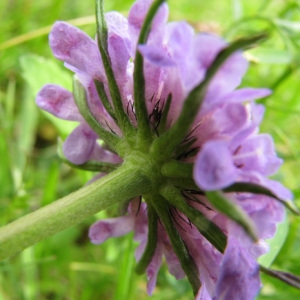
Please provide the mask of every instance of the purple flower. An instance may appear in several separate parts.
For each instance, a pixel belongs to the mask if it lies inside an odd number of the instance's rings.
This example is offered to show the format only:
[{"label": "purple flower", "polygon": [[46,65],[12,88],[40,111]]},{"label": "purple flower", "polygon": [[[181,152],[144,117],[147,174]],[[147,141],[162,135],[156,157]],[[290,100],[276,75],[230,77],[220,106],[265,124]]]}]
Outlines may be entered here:
[{"label": "purple flower", "polygon": [[[283,221],[284,213],[283,206],[268,196],[249,193],[226,193],[227,198],[242,209],[258,229],[258,241],[254,243],[238,225],[214,208],[205,196],[205,192],[224,189],[237,182],[255,183],[268,188],[280,198],[291,198],[290,193],[279,183],[266,178],[277,171],[282,162],[276,155],[272,139],[269,135],[259,133],[259,124],[265,110],[253,100],[270,95],[269,89],[238,88],[249,64],[238,50],[225,61],[209,84],[202,104],[188,133],[165,162],[155,158],[162,166],[170,160],[193,167],[193,177],[188,178],[196,183],[194,189],[185,185],[184,181],[173,183],[174,176],[159,172],[150,176],[161,178],[160,189],[150,195],[138,195],[129,203],[127,214],[113,219],[101,220],[91,226],[89,234],[93,243],[100,244],[110,237],[124,235],[131,231],[135,231],[135,239],[140,243],[136,251],[136,259],[141,262],[148,250],[152,253],[146,267],[148,282],[148,294],[152,293],[156,283],[156,278],[164,256],[171,274],[180,280],[187,272],[190,282],[195,273],[202,284],[196,299],[206,300],[215,299],[253,299],[260,289],[259,270],[256,258],[269,250],[264,240],[273,236],[278,222]],[[220,51],[226,47],[226,42],[216,36],[201,33],[195,34],[193,28],[184,22],[167,23],[168,7],[162,4],[154,18],[149,36],[146,44],[137,45],[138,38],[152,0],[139,0],[130,9],[128,20],[116,12],[107,13],[105,17],[108,28],[107,47],[111,65],[120,92],[123,109],[134,129],[138,126],[134,92],[134,75],[137,51],[142,54],[144,61],[145,93],[146,107],[152,135],[151,140],[159,140],[178,120],[187,97],[205,78],[207,71]],[[104,99],[100,98],[95,82],[101,83],[109,104],[114,110],[110,84],[97,43],[78,29],[64,22],[56,22],[50,34],[50,45],[55,57],[64,62],[66,67],[73,71],[85,90],[88,109],[102,128],[123,140],[127,137],[117,121],[104,105]],[[62,119],[79,122],[78,126],[65,141],[63,148],[64,155],[71,163],[81,165],[91,160],[119,164],[134,152],[143,151],[135,145],[118,152],[98,142],[105,137],[98,135],[81,115],[71,93],[58,86],[46,84],[39,93],[36,101],[41,108]],[[179,250],[175,250],[176,239],[171,236],[172,232],[179,237],[181,248],[190,262],[197,269],[189,272],[189,266],[185,266]],[[200,214],[213,228],[217,238],[200,230],[197,224]],[[179,203],[161,191],[171,180],[175,197],[184,201]],[[152,247],[150,224],[153,220],[156,233]],[[144,156],[150,156],[152,143],[145,147]],[[161,196],[168,211],[159,209]],[[227,238],[227,246],[218,246],[223,237]],[[150,217],[153,206],[157,220]],[[167,109],[169,95],[173,96],[170,105]],[[173,225],[168,227],[167,217]],[[146,201],[141,203],[140,196]]]}]

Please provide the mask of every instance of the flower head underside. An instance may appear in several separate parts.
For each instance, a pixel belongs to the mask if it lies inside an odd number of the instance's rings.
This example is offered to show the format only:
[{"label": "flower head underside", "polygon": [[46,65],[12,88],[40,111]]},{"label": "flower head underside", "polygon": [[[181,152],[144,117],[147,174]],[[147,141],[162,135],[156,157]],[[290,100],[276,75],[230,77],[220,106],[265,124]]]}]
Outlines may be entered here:
[{"label": "flower head underside", "polygon": [[195,33],[193,28],[185,22],[167,22],[168,8],[162,1],[140,0],[134,3],[127,19],[117,12],[111,12],[104,15],[98,6],[98,36],[95,41],[78,29],[64,22],[56,22],[50,34],[50,45],[55,57],[64,62],[66,67],[75,73],[74,93],[52,84],[44,86],[37,96],[37,104],[43,109],[60,118],[80,123],[63,143],[63,156],[72,164],[84,168],[92,163],[102,175],[122,164],[132,164],[137,166],[149,180],[151,187],[145,193],[128,200],[126,213],[118,218],[101,220],[91,226],[89,234],[93,243],[100,244],[110,237],[123,235],[131,231],[135,233],[134,237],[139,243],[136,253],[138,273],[146,272],[148,280],[148,294],[152,293],[156,283],[156,277],[164,256],[170,272],[179,280],[186,275],[193,288],[196,299],[253,299],[260,289],[259,268],[256,259],[269,249],[265,241],[274,235],[277,223],[284,219],[283,205],[269,196],[249,192],[245,193],[227,189],[239,183],[250,184],[267,188],[280,199],[292,199],[290,192],[279,183],[268,178],[277,171],[282,162],[276,154],[271,136],[258,132],[265,108],[254,100],[270,95],[269,89],[238,88],[249,64],[240,50],[233,50],[215,70],[215,66],[230,46],[219,37],[204,33]]}]

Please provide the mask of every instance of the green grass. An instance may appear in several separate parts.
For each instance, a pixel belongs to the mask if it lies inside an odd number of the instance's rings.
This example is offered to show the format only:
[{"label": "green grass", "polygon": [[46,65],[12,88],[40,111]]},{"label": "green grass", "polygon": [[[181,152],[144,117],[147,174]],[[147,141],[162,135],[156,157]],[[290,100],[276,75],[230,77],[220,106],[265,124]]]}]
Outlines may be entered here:
[{"label": "green grass", "polygon": [[[71,73],[52,57],[47,40],[47,34],[55,20],[72,20],[91,35],[95,35],[94,12],[94,1],[64,0],[40,1],[22,0],[0,1],[1,20],[0,43],[0,162],[0,225],[5,224],[27,213],[45,205],[81,187],[92,175],[74,170],[60,162],[56,154],[56,141],[58,136],[66,137],[73,125],[49,117],[35,106],[34,97],[41,86],[48,82],[59,83],[67,88],[71,88]],[[274,90],[273,95],[262,101],[267,109],[261,131],[273,134],[279,155],[285,159],[285,163],[276,177],[294,192],[296,200],[299,205],[300,191],[299,177],[300,173],[300,87],[299,83],[300,47],[300,3],[290,0],[252,0],[209,0],[171,0],[170,5],[170,20],[186,19],[198,29],[216,32],[231,40],[239,36],[259,31],[270,31],[270,40],[247,54],[251,61],[250,69],[243,82],[243,86],[268,87]],[[0,262],[0,300],[66,299],[75,300],[104,299],[125,300],[146,299],[146,276],[137,276],[133,271],[135,263],[134,256],[135,244],[130,236],[109,240],[100,246],[91,245],[86,235],[88,226],[97,219],[96,215],[85,222],[58,234],[28,249],[7,261]],[[299,248],[300,244],[299,218],[289,215],[291,223],[286,241],[272,267],[300,274]],[[192,299],[191,290],[186,280],[177,282],[168,272],[165,266],[159,272],[157,287],[151,299]],[[299,292],[263,275],[264,286],[258,299],[299,299]],[[132,1],[107,0],[106,9],[127,13]],[[100,213],[98,217],[114,214],[112,210]]]}]

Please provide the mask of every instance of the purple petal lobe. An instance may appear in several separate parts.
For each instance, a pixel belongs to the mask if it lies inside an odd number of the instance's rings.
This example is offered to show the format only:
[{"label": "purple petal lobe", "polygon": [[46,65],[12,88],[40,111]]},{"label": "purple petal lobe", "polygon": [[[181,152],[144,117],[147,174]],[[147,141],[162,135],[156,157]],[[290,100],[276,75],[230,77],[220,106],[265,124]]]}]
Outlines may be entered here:
[{"label": "purple petal lobe", "polygon": [[217,140],[215,141],[210,141],[204,144],[201,150],[196,159],[194,169],[194,178],[196,183],[201,189],[206,190],[215,190],[223,188],[233,183],[237,176],[237,172],[235,167],[233,163],[232,156],[228,148],[227,141]]},{"label": "purple petal lobe", "polygon": [[106,240],[111,237],[115,237],[122,236],[128,233],[133,230],[134,222],[134,218],[130,216],[125,216],[123,217],[115,218],[102,220],[97,222],[90,227],[89,232],[89,239],[90,237],[92,243],[96,244],[100,244],[104,242]]},{"label": "purple petal lobe", "polygon": [[114,153],[110,151],[105,149],[98,144],[96,143],[90,158],[91,160],[95,160],[103,162],[114,163],[112,164],[117,164],[122,162],[122,160],[119,156]]},{"label": "purple petal lobe", "polygon": [[62,119],[74,121],[82,121],[83,119],[80,114],[73,98],[72,93],[57,85],[52,84],[48,84],[43,87],[39,92],[36,98],[36,103],[39,107],[57,117]]},{"label": "purple petal lobe", "polygon": [[196,296],[195,300],[212,300],[212,298],[209,294],[207,290],[206,285],[202,283],[202,285],[198,292],[198,294]]},{"label": "purple petal lobe", "polygon": [[130,55],[123,39],[117,35],[113,34],[115,35],[113,35],[109,37],[109,41],[108,48],[111,61],[115,76],[117,81],[121,87],[125,85],[127,80],[126,75],[127,68],[128,62],[130,58]]},{"label": "purple petal lobe", "polygon": [[[243,57],[241,52],[237,52],[232,54],[220,68],[208,88],[203,105],[204,108],[207,109],[213,104],[219,101],[223,97],[227,94],[233,91],[241,82],[242,78],[248,67],[248,63],[244,57]],[[197,36],[195,41],[196,55],[197,60],[199,64],[199,68],[206,70],[211,64],[217,55],[219,51],[226,47],[226,43],[218,37],[211,35],[205,34],[201,34]]]},{"label": "purple petal lobe", "polygon": [[164,253],[168,267],[170,274],[172,274],[178,281],[186,276],[175,253],[174,252],[171,245],[166,246],[168,247],[165,246],[164,251]]},{"label": "purple petal lobe", "polygon": [[[135,50],[139,33],[147,13],[151,4],[152,4],[153,0],[139,0],[134,3],[129,13],[128,19],[129,25],[129,30],[132,43],[132,48],[131,53],[134,54]],[[161,28],[163,28],[167,20],[168,16],[168,7],[166,4],[162,4],[159,9],[154,18],[151,26],[151,30],[150,34],[149,39],[151,39],[152,35],[156,35],[160,33]]]},{"label": "purple petal lobe", "polygon": [[228,134],[232,134],[238,131],[246,124],[248,116],[247,117],[247,112],[245,106],[239,103],[229,103],[227,104],[222,106],[213,113],[212,117],[214,121],[214,124],[217,130],[221,131],[224,133]]},{"label": "purple petal lobe", "polygon": [[162,67],[166,67],[175,66],[176,64],[174,60],[162,49],[159,47],[154,46],[150,45],[140,45],[139,44],[138,49],[145,58],[149,61],[155,65]]},{"label": "purple petal lobe", "polygon": [[147,275],[148,282],[147,287],[147,291],[148,295],[152,295],[154,289],[156,285],[157,275],[160,267],[162,263],[162,246],[158,244],[154,255],[146,271]]},{"label": "purple petal lobe", "polygon": [[252,124],[257,126],[262,122],[265,111],[265,106],[261,104],[258,104],[252,103],[248,106],[250,106],[250,110],[251,120]]},{"label": "purple petal lobe", "polygon": [[121,37],[125,37],[129,39],[128,30],[128,20],[121,14],[117,12],[109,12],[105,14],[105,17],[107,25],[109,32],[109,34],[115,34]]},{"label": "purple petal lobe", "polygon": [[282,185],[280,182],[272,180],[267,178],[263,178],[263,180],[262,184],[266,187],[268,188],[280,198],[284,200],[291,200],[293,199],[293,195],[291,191]]},{"label": "purple petal lobe", "polygon": [[254,300],[260,288],[259,267],[254,258],[249,254],[247,250],[242,247],[237,240],[232,237],[228,243],[222,263],[221,268],[221,273],[218,279],[216,290],[216,299],[231,300]]},{"label": "purple petal lobe", "polygon": [[253,88],[244,88],[233,91],[232,93],[231,93],[225,96],[222,100],[222,102],[228,102],[226,101],[235,102],[241,102],[250,101],[261,98],[265,97],[271,94],[272,92],[271,90],[264,88],[257,89]]},{"label": "purple petal lobe", "polygon": [[108,130],[112,129],[112,130],[118,134],[120,132],[118,128],[113,120],[107,112],[103,106],[96,89],[93,79],[87,76],[77,75],[78,78],[86,90],[87,101],[89,106],[89,108],[94,116],[101,125],[102,126]]},{"label": "purple petal lobe", "polygon": [[[131,9],[128,18],[130,26],[139,30],[140,30],[142,26],[147,13],[153,1],[154,0],[139,0],[134,3],[134,4]],[[159,8],[159,9],[155,17],[154,18],[152,25],[152,30],[155,31],[153,29],[159,27],[164,24],[166,23],[168,16],[168,6],[164,4]]]},{"label": "purple petal lobe", "polygon": [[183,84],[186,89],[186,91],[190,91],[202,79],[203,71],[202,67],[199,69],[197,64],[195,64],[194,50],[194,29],[190,25],[185,22],[171,22],[166,25],[166,35],[167,45],[168,51],[173,59],[176,63],[180,72],[180,76]]},{"label": "purple petal lobe", "polygon": [[73,71],[78,72],[89,75],[94,78],[100,79],[103,78],[103,67],[98,50],[96,43],[86,34],[77,28],[67,23],[63,22],[56,22],[53,27],[49,37],[50,45],[52,49],[54,56],[60,60],[64,61],[69,68]]},{"label": "purple petal lobe", "polygon": [[89,160],[95,146],[97,136],[87,125],[83,123],[74,129],[72,133],[68,136],[63,146],[63,150],[64,154],[69,161],[75,164],[82,164]]},{"label": "purple petal lobe", "polygon": [[235,154],[234,159],[235,164],[241,166],[243,171],[255,171],[267,176],[274,174],[282,163],[282,160],[278,158],[275,152],[273,141],[270,135],[265,134],[261,134],[250,138],[245,141],[244,142],[237,153]]}]

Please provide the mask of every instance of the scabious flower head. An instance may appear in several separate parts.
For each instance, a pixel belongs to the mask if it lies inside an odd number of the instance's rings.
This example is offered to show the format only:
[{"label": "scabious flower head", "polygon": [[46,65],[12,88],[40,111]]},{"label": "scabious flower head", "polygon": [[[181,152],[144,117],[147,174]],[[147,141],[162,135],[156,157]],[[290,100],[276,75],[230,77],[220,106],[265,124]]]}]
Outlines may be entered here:
[{"label": "scabious flower head", "polygon": [[[100,39],[94,40],[78,29],[64,22],[56,22],[50,34],[50,43],[54,56],[65,63],[66,67],[73,71],[85,92],[85,99],[89,112],[104,131],[126,141],[123,147],[112,149],[108,143],[98,143],[104,137],[96,131],[82,114],[72,93],[59,86],[50,84],[43,87],[37,97],[37,104],[43,109],[62,119],[79,122],[78,127],[68,136],[63,146],[63,153],[67,160],[76,165],[83,165],[91,161],[120,164],[133,155],[147,156],[146,162],[155,160],[155,166],[159,165],[158,190],[146,195],[139,195],[129,201],[127,213],[120,217],[99,221],[91,226],[89,234],[93,243],[100,244],[110,237],[123,235],[134,230],[136,240],[140,243],[136,251],[136,259],[140,262],[137,268],[140,272],[146,269],[148,281],[148,294],[152,293],[156,283],[156,278],[164,256],[170,272],[179,280],[187,274],[196,294],[196,299],[253,299],[260,289],[259,268],[256,259],[269,249],[264,240],[274,235],[277,223],[284,219],[283,205],[270,197],[249,192],[245,193],[225,189],[239,182],[254,184],[268,188],[276,196],[284,199],[291,198],[290,192],[279,183],[266,178],[277,171],[282,162],[276,155],[272,139],[269,135],[258,133],[264,110],[263,106],[255,103],[256,99],[270,95],[269,89],[238,88],[249,64],[240,51],[233,53],[218,69],[206,88],[200,109],[196,112],[188,131],[170,153],[160,148],[160,154],[152,155],[159,140],[168,134],[180,117],[185,102],[204,80],[217,55],[228,45],[218,36],[202,33],[195,34],[193,28],[185,22],[167,22],[168,8],[166,4],[161,5],[154,17],[146,44],[139,43],[139,36],[152,0],[139,0],[132,6],[127,19],[117,12],[110,12],[105,15],[107,27],[107,53],[118,89],[122,107],[133,135],[139,127],[135,74],[138,54],[143,58],[144,97],[150,133],[144,140],[145,145],[132,142],[138,135],[133,138],[127,132],[116,115],[115,99],[103,57],[98,48]],[[220,189],[234,208],[238,207],[254,227],[256,242],[235,222],[209,200],[209,193]]]}]

